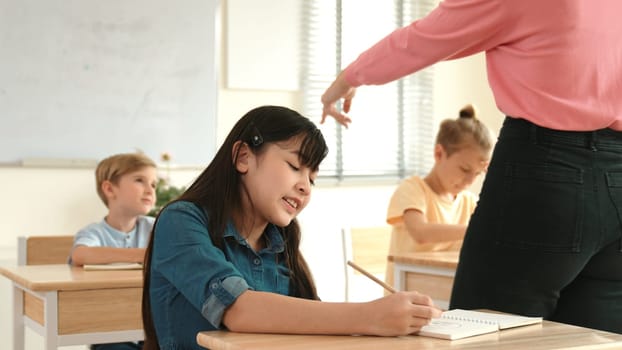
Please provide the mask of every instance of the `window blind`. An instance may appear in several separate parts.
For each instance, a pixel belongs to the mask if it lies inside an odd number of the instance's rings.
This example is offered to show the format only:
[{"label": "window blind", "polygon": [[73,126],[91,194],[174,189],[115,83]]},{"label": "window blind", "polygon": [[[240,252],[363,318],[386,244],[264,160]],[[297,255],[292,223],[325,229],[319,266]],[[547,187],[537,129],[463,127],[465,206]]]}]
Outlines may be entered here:
[{"label": "window blind", "polygon": [[[414,174],[424,175],[431,168],[434,136],[433,100],[433,71],[431,67],[396,81],[380,86],[368,86],[358,89],[350,114],[354,119],[347,130],[330,118],[320,127],[328,143],[330,151],[320,168],[320,179],[332,178],[338,181],[372,177],[401,178]],[[395,29],[427,14],[434,6],[434,0],[405,1],[367,0],[310,0],[302,2],[302,37],[301,60],[302,110],[307,115],[321,115],[321,95],[340,71],[363,51]]]}]

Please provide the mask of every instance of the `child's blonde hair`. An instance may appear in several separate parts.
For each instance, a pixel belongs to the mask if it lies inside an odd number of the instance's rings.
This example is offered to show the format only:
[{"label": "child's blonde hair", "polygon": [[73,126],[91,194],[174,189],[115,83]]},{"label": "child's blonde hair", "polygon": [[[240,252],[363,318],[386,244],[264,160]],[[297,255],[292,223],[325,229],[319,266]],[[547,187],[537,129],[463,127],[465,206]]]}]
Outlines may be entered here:
[{"label": "child's blonde hair", "polygon": [[479,147],[484,152],[489,152],[492,148],[493,138],[491,133],[487,127],[477,118],[475,108],[470,104],[462,108],[459,112],[458,118],[454,119],[447,119],[441,122],[435,143],[442,145],[448,156],[468,146],[475,145]]},{"label": "child's blonde hair", "polygon": [[147,167],[156,167],[155,162],[145,155],[141,153],[127,153],[123,154],[119,154],[108,157],[99,162],[95,171],[96,179],[97,193],[107,207],[108,205],[108,200],[102,189],[102,183],[105,181],[109,181],[114,184],[118,184],[120,177],[124,175],[141,169]]}]

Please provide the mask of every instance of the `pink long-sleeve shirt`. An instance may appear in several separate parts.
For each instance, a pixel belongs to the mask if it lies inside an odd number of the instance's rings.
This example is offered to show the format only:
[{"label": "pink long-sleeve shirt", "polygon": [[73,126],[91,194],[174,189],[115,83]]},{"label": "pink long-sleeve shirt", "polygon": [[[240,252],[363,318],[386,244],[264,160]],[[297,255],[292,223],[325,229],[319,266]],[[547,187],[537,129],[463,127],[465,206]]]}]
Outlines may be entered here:
[{"label": "pink long-sleeve shirt", "polygon": [[555,129],[585,131],[606,128],[622,131],[622,0],[444,0],[427,16],[393,32],[362,54],[344,70],[345,78],[352,86],[383,84],[415,72],[438,61],[460,58],[485,51],[488,77],[498,108],[507,115],[524,118],[542,126]]}]

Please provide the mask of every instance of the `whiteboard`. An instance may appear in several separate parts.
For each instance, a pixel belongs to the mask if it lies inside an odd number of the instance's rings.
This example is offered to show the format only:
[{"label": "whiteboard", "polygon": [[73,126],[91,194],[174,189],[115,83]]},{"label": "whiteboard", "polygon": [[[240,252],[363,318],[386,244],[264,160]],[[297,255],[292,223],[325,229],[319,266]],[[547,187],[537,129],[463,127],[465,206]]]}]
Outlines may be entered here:
[{"label": "whiteboard", "polygon": [[163,152],[171,153],[174,164],[199,165],[208,163],[216,150],[217,78],[217,65],[220,31],[220,0],[0,0],[0,163],[17,163],[29,158],[100,159],[112,154],[140,150],[157,161]]}]

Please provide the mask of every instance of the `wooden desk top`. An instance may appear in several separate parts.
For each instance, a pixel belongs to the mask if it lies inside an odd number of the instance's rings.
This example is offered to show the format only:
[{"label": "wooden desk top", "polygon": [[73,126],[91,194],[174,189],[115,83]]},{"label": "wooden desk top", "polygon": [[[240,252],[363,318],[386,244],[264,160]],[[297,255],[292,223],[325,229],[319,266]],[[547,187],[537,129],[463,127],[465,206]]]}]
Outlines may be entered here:
[{"label": "wooden desk top", "polygon": [[499,332],[451,341],[427,337],[412,336],[396,337],[350,336],[298,335],[238,333],[221,331],[200,332],[197,336],[198,344],[212,350],[262,350],[297,349],[301,350],[310,349],[335,350],[349,349],[366,350],[389,349],[395,350],[418,349],[497,349],[514,350],[585,349],[622,349],[622,335],[552,322],[545,321],[540,324],[504,330]]},{"label": "wooden desk top", "polygon": [[57,265],[37,265],[15,266],[0,266],[0,274],[8,278],[12,281],[32,291],[75,290],[119,288],[142,287],[143,283],[142,270],[136,270],[84,271],[83,267],[74,267],[67,264],[61,264]]},{"label": "wooden desk top", "polygon": [[459,255],[459,251],[443,251],[439,252],[414,252],[389,255],[388,260],[395,263],[411,264],[416,265],[451,268],[455,269],[458,263]]}]

